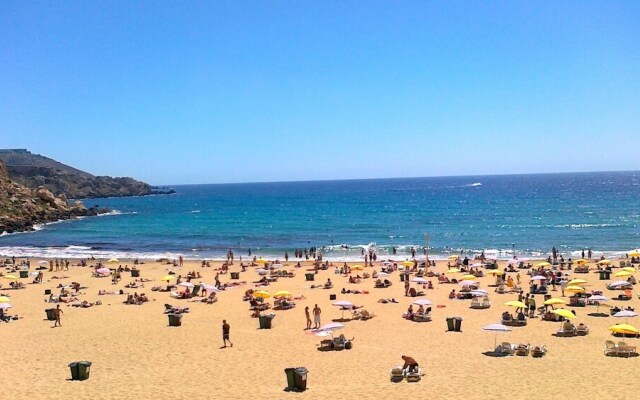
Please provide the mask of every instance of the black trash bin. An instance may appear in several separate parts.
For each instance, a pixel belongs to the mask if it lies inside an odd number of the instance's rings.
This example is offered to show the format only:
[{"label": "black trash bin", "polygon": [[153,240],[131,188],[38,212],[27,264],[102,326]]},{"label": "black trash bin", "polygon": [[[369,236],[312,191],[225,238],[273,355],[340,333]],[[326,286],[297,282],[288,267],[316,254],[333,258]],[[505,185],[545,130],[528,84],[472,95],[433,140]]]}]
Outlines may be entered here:
[{"label": "black trash bin", "polygon": [[88,361],[81,361],[77,362],[73,362],[69,364],[71,372],[72,380],[80,380],[80,381],[88,379],[90,374],[90,368],[92,363]]},{"label": "black trash bin", "polygon": [[454,331],[455,326],[454,323],[454,317],[447,317],[446,319],[448,331]]},{"label": "black trash bin", "polygon": [[45,289],[44,294],[45,295],[51,295],[51,289]]},{"label": "black trash bin", "polygon": [[602,270],[600,271],[599,272],[600,280],[608,280],[610,279],[611,271],[606,270]]},{"label": "black trash bin", "polygon": [[305,276],[306,277],[306,281],[314,281],[315,277],[315,274],[311,273],[306,273]]},{"label": "black trash bin", "polygon": [[169,322],[169,326],[173,326],[177,327],[181,326],[181,322],[182,316],[181,314],[168,314]]},{"label": "black trash bin", "polygon": [[139,277],[140,275],[140,270],[136,269],[132,269],[130,272],[131,273],[131,277]]},{"label": "black trash bin", "polygon": [[286,368],[284,371],[286,375],[287,379],[287,389],[294,389],[294,391],[297,387],[296,385],[295,372],[295,368]]},{"label": "black trash bin", "polygon": [[330,294],[330,295],[329,299],[331,300],[335,300],[337,299],[337,295],[335,294]]},{"label": "black trash bin", "polygon": [[259,316],[259,325],[260,329],[271,329],[272,327],[272,322],[273,316],[269,315]]},{"label": "black trash bin", "polygon": [[459,332],[461,331],[462,318],[458,317],[457,317],[455,318],[454,319],[454,331]]},{"label": "black trash bin", "polygon": [[230,273],[231,279],[237,280],[235,279],[239,279],[239,272],[232,272]]},{"label": "black trash bin", "polygon": [[308,371],[307,369],[303,367],[299,367],[294,370],[296,386],[299,391],[305,391],[307,386],[307,379]]},{"label": "black trash bin", "polygon": [[19,277],[22,278],[28,278],[29,271],[25,270],[20,270],[19,273]]},{"label": "black trash bin", "polygon": [[407,279],[405,278],[408,278],[408,275],[404,273],[401,273],[400,276],[400,281],[403,282]]},{"label": "black trash bin", "polygon": [[54,308],[49,308],[51,309],[45,309],[46,314],[47,318],[47,320],[51,321],[55,321],[56,320],[55,313],[54,314],[55,310]]}]

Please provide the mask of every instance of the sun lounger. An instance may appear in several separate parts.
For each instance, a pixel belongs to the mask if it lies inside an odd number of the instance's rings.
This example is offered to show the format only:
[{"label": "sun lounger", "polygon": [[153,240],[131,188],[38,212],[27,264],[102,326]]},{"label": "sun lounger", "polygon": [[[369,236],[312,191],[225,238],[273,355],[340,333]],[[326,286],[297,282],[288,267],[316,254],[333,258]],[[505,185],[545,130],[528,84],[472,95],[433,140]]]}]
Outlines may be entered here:
[{"label": "sun lounger", "polygon": [[528,356],[530,351],[530,345],[528,344],[517,344],[519,345],[515,346],[514,353],[516,356]]},{"label": "sun lounger", "polygon": [[569,321],[565,321],[562,325],[560,329],[556,332],[556,336],[564,337],[568,337],[577,336],[576,328]]},{"label": "sun lounger", "polygon": [[497,346],[495,350],[496,353],[508,355],[514,355],[515,347],[511,343],[507,342],[503,342]]},{"label": "sun lounger", "polygon": [[542,345],[543,346],[532,346],[530,350],[532,357],[537,358],[543,357],[547,352],[547,350],[546,346]]},{"label": "sun lounger", "polygon": [[589,331],[589,328],[583,324],[581,324],[576,327],[576,334],[579,336],[584,336],[588,335]]}]

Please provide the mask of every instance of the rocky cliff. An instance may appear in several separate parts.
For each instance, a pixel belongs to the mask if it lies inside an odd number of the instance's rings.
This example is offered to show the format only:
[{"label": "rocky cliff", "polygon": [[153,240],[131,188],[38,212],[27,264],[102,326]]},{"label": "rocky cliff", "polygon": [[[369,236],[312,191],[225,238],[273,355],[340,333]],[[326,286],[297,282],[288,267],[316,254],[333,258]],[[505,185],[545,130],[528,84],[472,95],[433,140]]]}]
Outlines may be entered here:
[{"label": "rocky cliff", "polygon": [[43,156],[35,154],[23,149],[0,150],[0,160],[6,164],[7,170],[11,179],[27,187],[34,189],[44,187],[57,196],[63,194],[70,198],[78,199],[85,198],[142,196],[156,194],[169,194],[175,192],[171,190],[158,191],[146,183],[128,177],[118,178],[106,176],[95,176],[89,173],[77,169]]},{"label": "rocky cliff", "polygon": [[88,209],[79,201],[69,204],[67,197],[63,194],[56,196],[44,186],[36,189],[31,189],[13,181],[9,177],[7,169],[4,163],[0,160],[0,233],[5,232],[11,233],[15,232],[33,230],[35,225],[50,222],[74,218],[80,216],[96,215],[109,210],[99,210],[94,208]]}]

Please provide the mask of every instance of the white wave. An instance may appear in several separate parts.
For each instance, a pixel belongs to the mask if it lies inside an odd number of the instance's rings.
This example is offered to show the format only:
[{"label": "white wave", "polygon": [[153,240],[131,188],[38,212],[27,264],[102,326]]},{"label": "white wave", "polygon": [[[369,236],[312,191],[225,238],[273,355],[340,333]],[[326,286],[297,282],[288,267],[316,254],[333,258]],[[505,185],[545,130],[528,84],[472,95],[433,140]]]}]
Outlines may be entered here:
[{"label": "white wave", "polygon": [[131,215],[138,214],[138,212],[124,212],[117,210],[110,210],[112,211],[96,215],[99,217],[109,216],[126,215]]},{"label": "white wave", "polygon": [[190,213],[199,213],[202,211],[198,210],[194,210],[190,211]]},{"label": "white wave", "polygon": [[481,182],[477,182],[475,183],[473,183],[465,186],[469,187],[477,187],[482,186],[482,183]]}]

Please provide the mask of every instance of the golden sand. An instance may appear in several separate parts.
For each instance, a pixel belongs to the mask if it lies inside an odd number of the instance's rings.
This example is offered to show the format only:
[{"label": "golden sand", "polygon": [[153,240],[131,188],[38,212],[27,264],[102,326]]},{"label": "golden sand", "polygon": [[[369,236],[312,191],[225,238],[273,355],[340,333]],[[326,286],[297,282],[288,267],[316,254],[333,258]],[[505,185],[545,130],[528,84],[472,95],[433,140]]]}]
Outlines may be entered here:
[{"label": "golden sand", "polygon": [[[497,336],[499,340],[548,346],[546,357],[492,357],[482,354],[493,349],[494,334],[482,330],[483,325],[500,321],[501,313],[508,309],[502,303],[518,298],[515,294],[494,294],[493,277],[480,278],[481,287],[489,291],[493,306],[484,310],[469,309],[470,300],[449,300],[447,294],[459,285],[434,283],[435,289],[425,292],[433,304],[432,322],[418,324],[400,317],[414,299],[403,296],[404,290],[397,272],[388,277],[394,285],[385,289],[374,289],[374,279],[365,279],[359,284],[347,284],[347,278],[331,270],[321,271],[314,282],[305,282],[306,267],[295,269],[292,264],[284,268],[296,272],[295,278],[281,278],[266,289],[272,293],[282,289],[304,297],[293,310],[276,311],[272,330],[258,330],[258,320],[250,317],[249,306],[241,297],[259,276],[251,269],[239,276],[249,284],[218,293],[219,301],[211,305],[170,298],[168,293],[150,291],[172,267],[155,263],[140,265],[141,277],[154,280],[141,289],[123,289],[127,292],[145,292],[151,301],[141,306],[123,304],[126,295],[97,295],[100,289],[116,291],[132,280],[126,271],[120,284],[112,285],[109,278],[92,278],[92,269],[72,266],[68,272],[46,272],[43,284],[28,284],[25,290],[5,290],[9,282],[0,278],[0,293],[10,294],[14,313],[23,318],[0,326],[0,351],[4,381],[2,398],[21,399],[67,398],[84,399],[204,399],[223,398],[314,399],[325,398],[360,399],[429,398],[501,399],[505,397],[559,399],[570,397],[593,398],[633,397],[632,379],[639,360],[603,356],[604,341],[612,338],[607,327],[621,320],[586,316],[593,308],[577,308],[578,319],[590,328],[589,336],[565,338],[553,337],[560,324],[533,319],[525,326]],[[304,306],[321,306],[323,324],[341,317],[341,311],[328,298],[333,292],[339,300],[348,300],[376,314],[370,321],[349,321],[341,332],[356,339],[352,350],[321,352],[317,347],[321,339],[305,331]],[[60,329],[45,319],[46,300],[45,289],[58,293],[57,285],[78,281],[85,287],[81,300],[100,301],[104,304],[85,309],[62,305],[64,313]],[[426,374],[420,383],[390,383],[389,368],[402,363],[403,353],[416,358]],[[307,392],[287,393],[284,368],[302,366],[309,370]],[[89,381],[70,381],[68,363],[85,359],[93,362]],[[190,307],[181,327],[169,327],[164,303]],[[191,270],[199,271],[207,284],[213,284],[214,268],[201,268],[199,263],[189,262],[177,272],[184,275]],[[221,349],[221,320],[230,322],[233,347]],[[606,290],[596,274],[571,276],[585,278],[592,284],[588,289],[600,289],[611,298],[619,293]],[[463,317],[462,333],[446,332],[445,317]],[[329,277],[336,284],[332,290],[310,289],[310,283],[321,284]],[[638,307],[637,297],[627,302],[610,301],[612,305]],[[366,294],[339,294],[342,287],[370,292]],[[400,304],[380,304],[377,299],[395,297]],[[51,276],[65,274],[70,278],[57,280]],[[230,275],[221,275],[221,282],[230,282]],[[434,271],[447,269],[442,262]],[[521,271],[524,286],[529,278]],[[538,306],[542,303],[542,295],[536,295]],[[639,339],[625,339],[632,345]],[[236,264],[230,271],[240,271]]]}]

